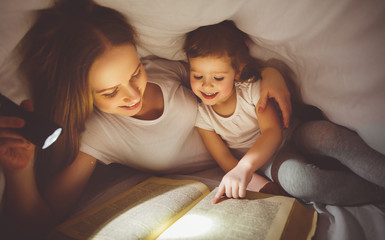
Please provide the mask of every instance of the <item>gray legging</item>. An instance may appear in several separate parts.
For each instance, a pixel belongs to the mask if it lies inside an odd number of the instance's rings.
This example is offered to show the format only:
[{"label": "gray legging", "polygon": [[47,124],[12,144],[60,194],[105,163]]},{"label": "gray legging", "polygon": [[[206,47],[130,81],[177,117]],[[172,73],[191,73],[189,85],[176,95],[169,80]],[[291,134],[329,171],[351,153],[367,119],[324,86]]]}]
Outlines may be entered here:
[{"label": "gray legging", "polygon": [[[385,156],[372,149],[354,132],[346,128],[332,123],[328,121],[312,121],[301,125],[295,130],[292,140],[296,148],[300,150],[300,153],[293,150],[294,148],[287,146],[283,149],[275,160],[271,170],[272,179],[280,183],[284,190],[291,195],[305,201],[336,205],[352,205],[381,202],[385,202]],[[322,169],[311,163],[309,156],[323,156],[324,158],[316,157],[319,159],[328,159],[332,158],[338,161],[349,170],[327,169]]]}]

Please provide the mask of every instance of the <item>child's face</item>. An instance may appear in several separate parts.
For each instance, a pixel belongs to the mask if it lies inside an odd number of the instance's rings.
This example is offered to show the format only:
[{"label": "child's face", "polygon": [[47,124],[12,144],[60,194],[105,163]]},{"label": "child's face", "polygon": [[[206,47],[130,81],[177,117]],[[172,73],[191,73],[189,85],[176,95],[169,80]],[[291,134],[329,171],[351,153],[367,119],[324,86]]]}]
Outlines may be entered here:
[{"label": "child's face", "polygon": [[104,112],[129,116],[134,116],[142,111],[143,101],[143,95],[146,87],[147,77],[144,69],[138,58],[137,52],[134,46],[130,44],[113,47],[109,49],[95,60],[90,69],[88,78],[91,88],[95,106]]},{"label": "child's face", "polygon": [[223,57],[203,57],[189,58],[190,68],[190,79],[191,87],[194,93],[201,99],[204,104],[213,106],[217,104],[225,103],[232,96],[233,90],[233,85],[234,81],[238,75],[234,69],[231,64],[231,58],[227,56]]}]

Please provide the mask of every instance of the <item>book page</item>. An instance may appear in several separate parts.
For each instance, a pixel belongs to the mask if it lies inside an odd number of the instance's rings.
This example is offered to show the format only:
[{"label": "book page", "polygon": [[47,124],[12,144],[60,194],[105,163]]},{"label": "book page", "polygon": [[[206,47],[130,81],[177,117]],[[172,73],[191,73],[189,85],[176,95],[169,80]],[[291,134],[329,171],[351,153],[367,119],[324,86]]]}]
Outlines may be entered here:
[{"label": "book page", "polygon": [[152,177],[131,189],[113,198],[107,202],[80,215],[75,218],[64,223],[56,228],[60,233],[76,239],[154,239],[175,221],[183,215],[210,192],[204,184],[199,182],[190,180],[176,180],[154,177]]},{"label": "book page", "polygon": [[127,170],[124,175],[119,176],[120,173],[117,173],[118,177],[113,184],[105,184],[102,180],[108,181],[108,175],[106,180],[104,176],[99,176],[100,180],[93,183],[93,190],[86,189],[86,191],[82,196],[72,214],[71,218],[82,213],[102,204],[106,202],[117,195],[126,191],[138,184],[153,176],[152,174],[140,172],[135,170]]},{"label": "book page", "polygon": [[[293,205],[296,200],[292,198],[271,195],[253,192],[247,192],[246,199],[226,199],[216,204],[212,204],[211,201],[215,195],[216,189],[163,233],[158,239],[250,239],[273,240],[280,239],[284,230]],[[309,221],[313,221],[312,215]],[[294,238],[299,240],[300,238]]]}]

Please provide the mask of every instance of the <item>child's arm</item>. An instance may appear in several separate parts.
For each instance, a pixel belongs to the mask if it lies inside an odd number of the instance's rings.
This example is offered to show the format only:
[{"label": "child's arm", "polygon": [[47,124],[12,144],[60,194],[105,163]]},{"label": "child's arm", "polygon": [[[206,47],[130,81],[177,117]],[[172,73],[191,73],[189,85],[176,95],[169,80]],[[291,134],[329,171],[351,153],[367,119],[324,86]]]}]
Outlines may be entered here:
[{"label": "child's arm", "polygon": [[211,131],[199,128],[197,128],[204,142],[206,147],[212,156],[217,162],[222,169],[227,173],[228,172],[232,169],[238,164],[238,160],[234,157],[226,145],[220,137],[215,131]]},{"label": "child's arm", "polygon": [[246,193],[246,188],[252,177],[254,172],[265,164],[274,154],[276,150],[280,145],[282,140],[282,129],[279,117],[271,103],[268,103],[266,109],[262,114],[257,112],[259,127],[260,125],[261,134],[253,145],[235,167],[224,176],[218,188],[218,190],[213,200],[214,203],[218,202],[222,195],[226,193],[226,196],[236,198],[241,197],[245,197]]},{"label": "child's arm", "polygon": [[267,67],[262,69],[261,73],[262,77],[260,96],[260,99],[257,105],[258,106],[258,112],[262,113],[266,109],[269,98],[274,98],[277,102],[281,110],[285,127],[288,128],[290,123],[290,117],[292,112],[291,99],[291,95],[284,78],[280,72],[276,69],[271,67]]},{"label": "child's arm", "polygon": [[[210,153],[223,170],[227,173],[238,165],[239,160],[235,158],[229,150],[227,146],[220,137],[214,131],[204,130],[206,129],[197,128],[206,146]],[[250,184],[250,188],[256,191],[260,189],[261,186],[265,184],[268,180],[261,176],[253,172]]]}]

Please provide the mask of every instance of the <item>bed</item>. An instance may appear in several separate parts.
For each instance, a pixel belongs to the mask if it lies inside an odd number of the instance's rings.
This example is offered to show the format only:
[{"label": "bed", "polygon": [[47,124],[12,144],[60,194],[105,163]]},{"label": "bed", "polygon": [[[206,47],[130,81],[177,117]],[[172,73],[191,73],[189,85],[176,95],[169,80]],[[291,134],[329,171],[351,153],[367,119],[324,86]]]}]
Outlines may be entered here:
[{"label": "bed", "polygon": [[[309,0],[280,1],[276,0],[265,1],[259,0],[196,0],[192,1],[186,0],[97,0],[100,4],[117,9],[125,14],[138,33],[139,40],[138,51],[141,56],[154,55],[173,60],[186,60],[182,47],[185,33],[203,25],[213,24],[228,19],[233,20],[240,29],[249,34],[252,40],[250,48],[254,56],[264,59],[278,59],[288,64],[295,74],[294,81],[298,89],[297,95],[303,102],[318,107],[329,120],[354,130],[374,149],[385,154],[385,46],[385,1],[379,0],[362,1],[358,0],[323,1]],[[33,10],[45,8],[51,4],[52,0],[1,0],[0,5],[0,91],[17,102],[29,97],[28,89],[16,70],[18,59],[14,58],[12,51],[33,22]],[[315,239],[372,239],[383,239],[385,235],[385,199],[384,204],[342,207],[328,205],[312,204],[319,214],[319,219]],[[104,188],[88,190],[88,199],[113,186],[122,186],[125,173],[120,175],[115,174]],[[197,173],[193,176],[212,181],[217,181],[220,174],[218,168],[213,170]],[[0,194],[5,184],[0,171]],[[111,169],[105,168],[104,174],[110,174]]]}]

